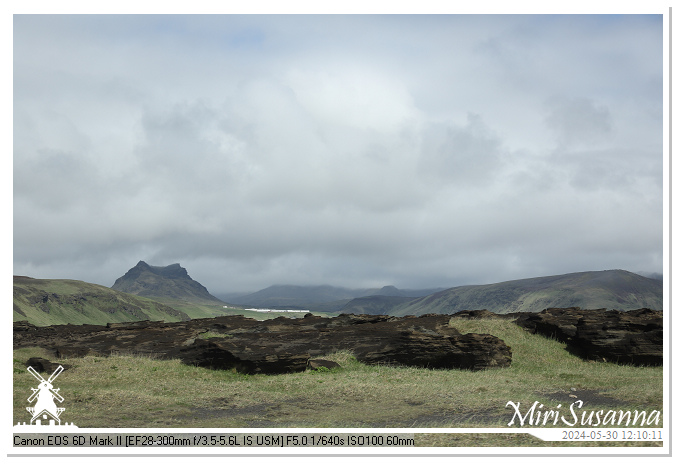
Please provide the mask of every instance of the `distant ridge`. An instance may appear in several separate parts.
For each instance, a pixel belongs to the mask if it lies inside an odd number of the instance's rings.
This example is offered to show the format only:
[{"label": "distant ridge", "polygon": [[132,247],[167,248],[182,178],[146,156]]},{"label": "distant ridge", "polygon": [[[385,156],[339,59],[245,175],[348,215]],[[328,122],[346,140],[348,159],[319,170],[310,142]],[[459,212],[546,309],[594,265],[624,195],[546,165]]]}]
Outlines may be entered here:
[{"label": "distant ridge", "polygon": [[228,298],[229,303],[259,307],[283,307],[313,309],[319,311],[336,311],[355,298],[371,296],[406,297],[421,297],[443,289],[400,290],[393,286],[385,286],[381,288],[365,289],[351,289],[327,285],[309,286],[287,285],[273,285],[262,290],[250,294],[234,296]]},{"label": "distant ridge", "polygon": [[486,309],[499,314],[514,312],[538,312],[550,307],[580,307],[584,309],[606,308],[627,311],[644,307],[656,310],[663,310],[663,280],[646,277],[624,270],[599,270],[515,280],[491,284],[462,286],[445,289],[415,290],[401,290],[392,286],[370,289],[350,289],[326,285],[314,286],[274,285],[251,294],[234,296],[228,299],[229,303],[272,308],[281,307],[333,312],[361,314],[420,315],[430,313],[450,314],[464,310]]},{"label": "distant ridge", "polygon": [[624,311],[638,309],[643,307],[656,310],[663,310],[663,281],[645,277],[623,270],[608,270],[583,272],[510,281],[486,285],[475,285],[455,287],[389,308],[391,315],[419,315],[429,313],[449,314],[465,310],[486,309],[495,313],[530,312],[538,312],[551,307],[580,307],[584,309],[593,309],[604,308]]},{"label": "distant ridge", "polygon": [[115,281],[111,289],[148,298],[158,298],[180,300],[191,303],[221,304],[222,301],[211,295],[205,287],[191,278],[185,268],[181,267],[179,263],[172,264],[168,266],[152,266],[143,261],[139,261],[136,265]]}]

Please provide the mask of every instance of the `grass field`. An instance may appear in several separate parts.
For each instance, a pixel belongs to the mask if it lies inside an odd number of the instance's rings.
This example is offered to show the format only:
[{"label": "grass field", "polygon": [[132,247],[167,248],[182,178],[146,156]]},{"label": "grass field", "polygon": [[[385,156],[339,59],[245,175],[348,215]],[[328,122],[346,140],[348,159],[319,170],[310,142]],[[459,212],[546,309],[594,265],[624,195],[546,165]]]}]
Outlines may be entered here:
[{"label": "grass field", "polygon": [[[177,360],[162,361],[144,357],[119,356],[61,359],[59,363],[72,366],[61,374],[55,383],[64,397],[62,420],[84,427],[126,427],[133,428],[334,427],[506,427],[514,412],[505,405],[509,400],[527,407],[537,400],[548,409],[582,399],[586,400],[585,410],[662,410],[662,367],[636,367],[584,361],[566,352],[564,344],[528,333],[507,320],[455,320],[453,325],[463,332],[490,333],[503,339],[513,350],[513,363],[509,368],[479,372],[365,365],[356,361],[350,352],[339,352],[325,357],[340,363],[341,368],[320,372],[309,371],[275,376],[239,374],[231,371],[218,371],[184,365]],[[31,356],[47,356],[37,347],[14,350],[14,423],[30,420],[25,408],[35,381],[23,364]],[[479,446],[479,437],[428,434],[417,438],[419,446]],[[484,446],[550,446],[528,435],[511,434],[482,437]],[[590,443],[589,446],[629,446],[621,443]],[[634,446],[659,446],[659,442],[639,442]]]}]

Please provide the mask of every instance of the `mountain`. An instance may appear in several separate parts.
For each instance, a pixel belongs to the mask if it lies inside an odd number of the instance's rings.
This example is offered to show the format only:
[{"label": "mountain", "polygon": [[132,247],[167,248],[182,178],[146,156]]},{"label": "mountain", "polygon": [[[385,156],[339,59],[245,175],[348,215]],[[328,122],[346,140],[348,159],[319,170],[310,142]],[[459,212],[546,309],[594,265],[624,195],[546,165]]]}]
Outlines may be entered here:
[{"label": "mountain", "polygon": [[340,309],[354,298],[378,295],[405,297],[418,297],[433,293],[442,289],[418,290],[400,290],[392,286],[386,286],[379,289],[350,289],[328,285],[314,286],[274,285],[248,295],[233,296],[227,300],[231,303],[262,308],[286,307],[308,309],[314,309],[320,311],[335,311]]},{"label": "mountain", "polygon": [[550,307],[571,307],[576,306],[586,309],[606,308],[626,311],[644,307],[657,310],[663,310],[663,281],[648,278],[623,270],[607,270],[574,273],[562,275],[524,279],[486,285],[476,285],[456,287],[400,304],[390,309],[389,314],[396,315],[419,315],[429,313],[453,313],[463,310],[486,309],[496,313],[525,312],[538,312]]},{"label": "mountain", "polygon": [[372,295],[371,296],[361,297],[353,299],[340,308],[339,312],[347,314],[363,314],[378,315],[389,314],[394,308],[409,303],[417,298],[412,297],[398,296]]},{"label": "mountain", "polygon": [[316,286],[274,285],[261,290],[247,295],[234,298],[228,302],[262,308],[271,307],[290,307],[318,303],[325,303],[340,300],[346,300],[358,296],[355,290],[326,285]]},{"label": "mountain", "polygon": [[185,269],[178,264],[172,264],[166,267],[152,266],[141,261],[121,277],[117,279],[111,289],[148,298],[171,300],[180,300],[187,303],[221,305],[222,301],[211,295],[205,287],[190,277]]},{"label": "mountain", "polygon": [[14,276],[13,301],[13,321],[25,320],[39,326],[68,324],[87,324],[104,325],[110,322],[123,322],[145,320],[176,322],[190,319],[187,314],[155,301],[113,290],[104,286],[73,280],[51,279],[35,279],[23,276]]}]

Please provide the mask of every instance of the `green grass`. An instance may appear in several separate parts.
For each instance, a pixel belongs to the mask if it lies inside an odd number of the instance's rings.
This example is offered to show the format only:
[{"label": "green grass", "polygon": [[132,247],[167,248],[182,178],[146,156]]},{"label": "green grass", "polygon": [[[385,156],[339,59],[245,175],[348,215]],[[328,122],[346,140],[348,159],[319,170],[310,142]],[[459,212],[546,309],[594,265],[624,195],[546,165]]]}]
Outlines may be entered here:
[{"label": "green grass", "polygon": [[[463,332],[490,333],[504,339],[513,350],[513,362],[510,368],[475,372],[460,370],[434,370],[406,367],[368,366],[356,361],[350,352],[343,351],[323,357],[339,363],[343,367],[319,372],[310,371],[275,376],[238,374],[234,371],[218,371],[183,365],[178,360],[162,361],[149,358],[125,356],[72,358],[58,361],[74,366],[61,374],[56,383],[65,399],[63,420],[75,422],[79,427],[201,427],[220,428],[245,427],[506,427],[513,413],[505,406],[508,401],[529,405],[537,401],[552,409],[557,404],[546,395],[557,392],[597,391],[599,395],[625,403],[619,407],[600,406],[591,409],[662,410],[662,367],[634,367],[584,361],[566,352],[563,343],[530,334],[507,320],[454,321],[454,325]],[[25,407],[35,381],[22,364],[31,356],[46,355],[37,349],[14,350],[14,422],[29,420]],[[435,443],[428,446],[475,446],[473,437],[434,434],[418,439],[417,443]],[[536,439],[526,435],[484,437],[484,443],[493,443],[497,446],[536,446]],[[651,442],[640,442],[637,446],[659,446]]]}]

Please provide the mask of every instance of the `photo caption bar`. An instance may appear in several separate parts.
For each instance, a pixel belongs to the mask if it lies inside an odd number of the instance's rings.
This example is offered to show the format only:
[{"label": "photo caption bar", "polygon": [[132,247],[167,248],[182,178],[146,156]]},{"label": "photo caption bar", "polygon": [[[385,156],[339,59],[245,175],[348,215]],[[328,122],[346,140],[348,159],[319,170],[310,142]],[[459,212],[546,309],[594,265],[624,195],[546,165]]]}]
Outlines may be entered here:
[{"label": "photo caption bar", "polygon": [[359,433],[237,433],[230,434],[206,433],[50,433],[15,433],[13,437],[13,447],[123,447],[127,448],[132,447],[255,447],[406,447],[415,445],[415,433],[393,433],[389,434]]}]

